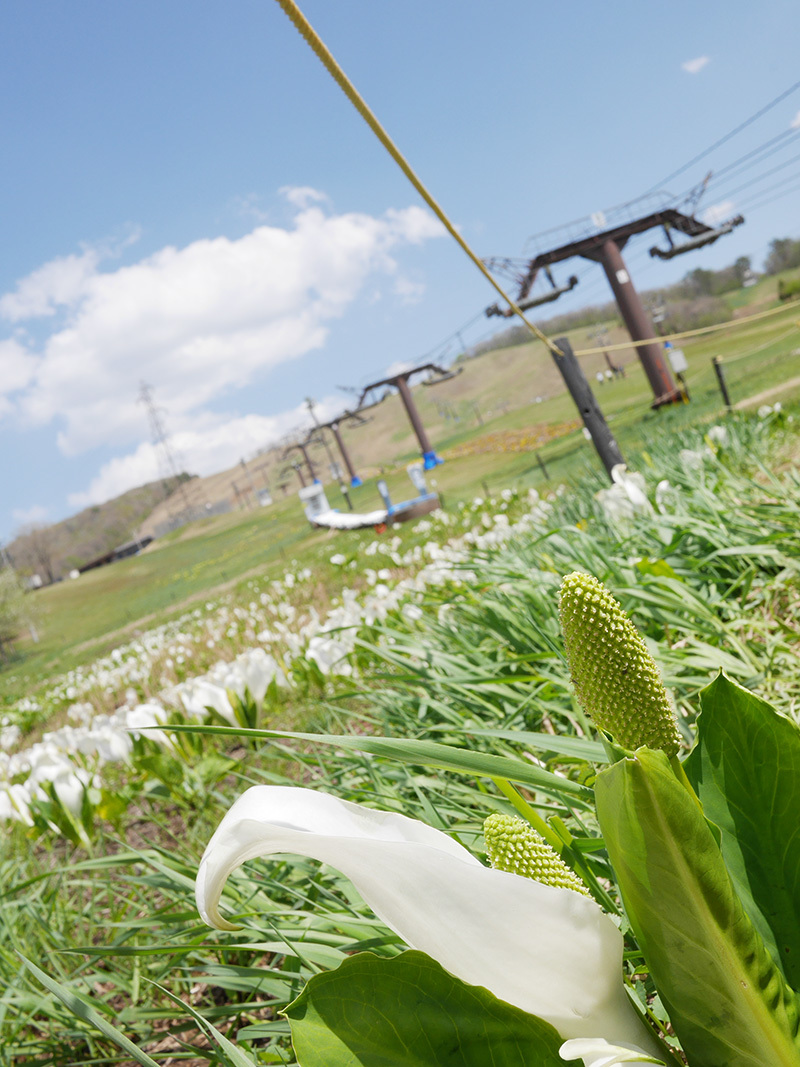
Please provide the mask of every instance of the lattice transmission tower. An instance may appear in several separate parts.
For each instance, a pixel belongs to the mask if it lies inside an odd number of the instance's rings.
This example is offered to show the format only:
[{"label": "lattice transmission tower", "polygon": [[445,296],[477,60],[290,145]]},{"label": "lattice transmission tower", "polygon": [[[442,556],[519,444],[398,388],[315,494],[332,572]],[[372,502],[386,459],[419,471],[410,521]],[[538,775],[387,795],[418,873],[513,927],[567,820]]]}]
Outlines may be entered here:
[{"label": "lattice transmission tower", "polygon": [[153,387],[142,380],[138,399],[145,407],[147,411],[151,442],[158,458],[159,475],[163,484],[171,518],[176,517],[172,505],[177,497],[183,510],[190,510],[192,506],[182,474],[181,457],[172,444],[163,419],[164,409],[157,406],[153,394]]}]

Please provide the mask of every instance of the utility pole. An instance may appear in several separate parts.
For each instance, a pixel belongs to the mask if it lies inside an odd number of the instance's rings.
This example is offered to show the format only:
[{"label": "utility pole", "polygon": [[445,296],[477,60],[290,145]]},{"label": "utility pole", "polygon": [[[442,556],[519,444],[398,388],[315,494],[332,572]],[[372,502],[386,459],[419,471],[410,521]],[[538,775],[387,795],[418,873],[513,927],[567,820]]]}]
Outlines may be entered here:
[{"label": "utility pole", "polygon": [[618,445],[608,426],[580,365],[567,338],[563,337],[554,341],[561,352],[561,356],[551,353],[574,402],[590,435],[595,448],[610,477],[613,466],[625,462]]}]

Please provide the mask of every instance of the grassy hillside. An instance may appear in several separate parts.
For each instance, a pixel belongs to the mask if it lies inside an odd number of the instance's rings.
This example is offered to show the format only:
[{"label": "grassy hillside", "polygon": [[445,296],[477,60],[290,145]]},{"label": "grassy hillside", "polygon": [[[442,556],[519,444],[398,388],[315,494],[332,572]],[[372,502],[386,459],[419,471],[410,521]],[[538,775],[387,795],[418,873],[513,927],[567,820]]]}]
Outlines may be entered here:
[{"label": "grassy hillside", "polygon": [[163,482],[158,481],[133,489],[110,501],[92,506],[65,520],[49,526],[36,525],[21,531],[7,547],[8,553],[17,570],[24,575],[39,574],[45,582],[64,576],[73,568],[79,568],[93,559],[110,551],[133,538],[138,527],[157,505],[169,495]]}]

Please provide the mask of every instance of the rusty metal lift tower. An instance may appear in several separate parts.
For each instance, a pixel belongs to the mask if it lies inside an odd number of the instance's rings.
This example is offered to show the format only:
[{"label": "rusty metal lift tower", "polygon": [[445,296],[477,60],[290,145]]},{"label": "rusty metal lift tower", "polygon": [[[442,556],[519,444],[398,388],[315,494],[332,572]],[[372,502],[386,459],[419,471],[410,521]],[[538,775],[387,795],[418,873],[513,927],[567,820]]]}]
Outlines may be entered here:
[{"label": "rusty metal lift tower", "polygon": [[444,462],[436,453],[429,440],[408,383],[411,377],[425,371],[432,371],[440,377],[425,383],[431,386],[455,377],[458,372],[449,371],[434,363],[427,363],[372,383],[364,388],[359,399],[357,410],[361,409],[363,401],[371,391],[384,386],[396,388],[404,406],[421,449],[424,469],[429,470]]},{"label": "rusty metal lift tower", "polygon": [[[663,227],[669,247],[665,253],[654,247],[649,253],[660,258],[670,258],[712,243],[744,221],[740,215],[716,229],[674,208],[663,208],[650,214],[583,237],[535,256],[530,262],[521,282],[517,303],[523,307],[539,272],[550,268],[553,264],[578,256],[601,264],[612,289],[623,320],[633,341],[653,343],[638,344],[637,352],[653,392],[653,408],[683,400],[681,392],[675,384],[652,323],[632,282],[621,253],[630,237],[657,227]],[[676,246],[671,238],[672,230],[686,235],[690,240]],[[499,313],[510,316],[512,312],[508,309]],[[498,309],[492,308],[487,313],[498,314]]]},{"label": "rusty metal lift tower", "polygon": [[345,423],[353,423],[359,426],[369,421],[357,413],[346,410],[340,415],[326,423],[317,423],[319,431],[330,430],[335,440],[350,478],[350,487],[355,488],[361,486],[363,482],[356,472],[352,461],[341,434],[341,425]]},{"label": "rusty metal lift tower", "polygon": [[[293,450],[297,450],[301,452],[308,472],[313,484],[321,484],[309,455],[308,450],[309,439],[311,435],[310,433],[308,438],[304,441],[292,444],[285,448],[282,457],[284,461]],[[302,485],[305,487],[305,483],[299,465],[292,464],[300,479]]]}]

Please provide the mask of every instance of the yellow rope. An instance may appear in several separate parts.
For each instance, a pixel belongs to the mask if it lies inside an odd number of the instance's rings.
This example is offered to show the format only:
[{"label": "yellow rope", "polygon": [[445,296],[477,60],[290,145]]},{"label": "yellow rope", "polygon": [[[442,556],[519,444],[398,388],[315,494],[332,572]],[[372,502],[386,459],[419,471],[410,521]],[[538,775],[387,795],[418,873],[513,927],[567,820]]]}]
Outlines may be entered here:
[{"label": "yellow rope", "polygon": [[428,191],[328,49],[293,0],[277,0],[283,10],[371,129],[425,202],[439,219],[446,229],[516,315],[521,319],[533,335],[544,343],[553,354],[559,357],[563,355],[558,346],[527,318],[519,307],[505,292],[453,225],[444,211]]},{"label": "yellow rope", "polygon": [[735,329],[752,322],[783,312],[788,312],[792,308],[785,305],[746,317],[691,330],[655,338],[651,338],[638,341],[631,340],[610,345],[574,351],[576,356],[582,356],[639,347],[647,344],[686,339],[704,334],[727,329]]}]

